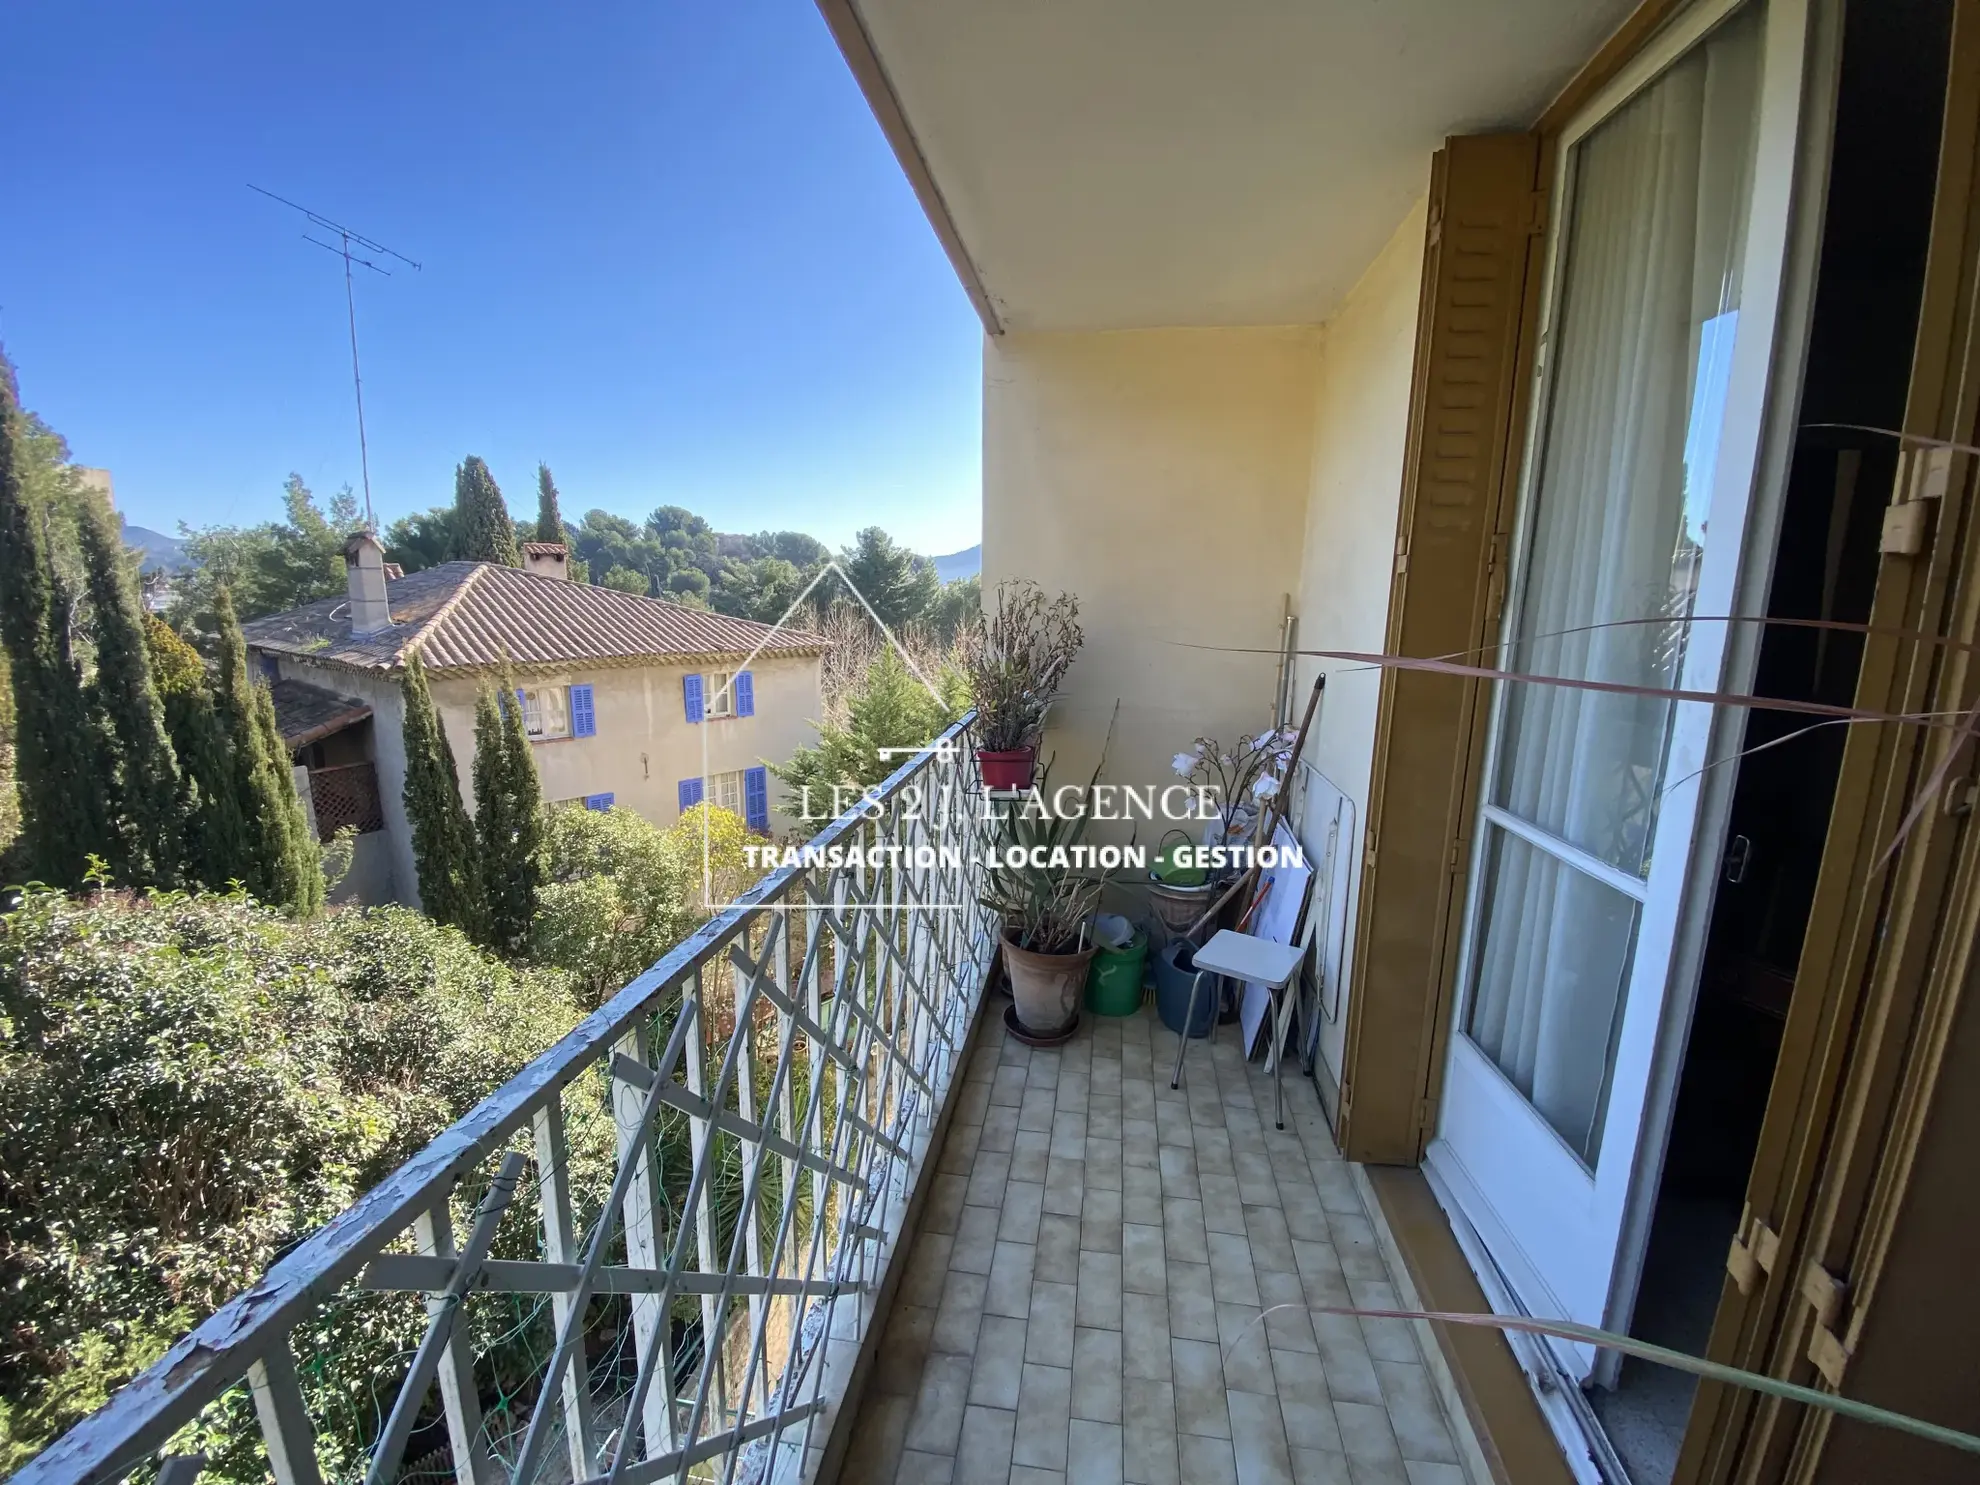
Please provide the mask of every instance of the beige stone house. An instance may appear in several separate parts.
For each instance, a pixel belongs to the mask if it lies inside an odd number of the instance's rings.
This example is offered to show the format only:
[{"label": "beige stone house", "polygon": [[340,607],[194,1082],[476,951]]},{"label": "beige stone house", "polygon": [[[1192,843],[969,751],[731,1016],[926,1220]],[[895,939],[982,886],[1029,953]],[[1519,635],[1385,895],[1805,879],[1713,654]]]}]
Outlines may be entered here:
[{"label": "beige stone house", "polygon": [[781,817],[768,767],[816,738],[823,638],[567,580],[562,546],[529,543],[524,569],[461,561],[391,578],[376,540],[360,534],[348,544],[349,593],[243,625],[252,659],[272,684],[278,718],[324,839],[346,823],[361,831],[345,895],[355,900],[417,902],[416,875],[404,805],[401,674],[408,654],[419,654],[470,799],[475,699],[507,660],[521,692],[544,799],[592,808],[624,807],[664,826],[703,798],[731,810],[761,833],[776,829]]}]

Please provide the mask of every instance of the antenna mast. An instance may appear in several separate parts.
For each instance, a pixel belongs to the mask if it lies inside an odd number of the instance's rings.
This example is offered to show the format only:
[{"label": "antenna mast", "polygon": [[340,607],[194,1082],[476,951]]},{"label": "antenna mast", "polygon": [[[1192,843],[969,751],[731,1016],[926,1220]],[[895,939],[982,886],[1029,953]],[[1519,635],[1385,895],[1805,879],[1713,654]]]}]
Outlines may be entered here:
[{"label": "antenna mast", "polygon": [[302,214],[312,226],[339,237],[336,245],[304,231],[303,239],[342,258],[343,263],[361,465],[367,529],[375,534],[377,527],[369,482],[368,459],[351,266],[354,262],[384,276],[392,276],[387,268],[352,251],[354,244],[364,252],[391,257],[419,272],[421,264],[390,248],[316,212],[249,182],[249,188]]}]

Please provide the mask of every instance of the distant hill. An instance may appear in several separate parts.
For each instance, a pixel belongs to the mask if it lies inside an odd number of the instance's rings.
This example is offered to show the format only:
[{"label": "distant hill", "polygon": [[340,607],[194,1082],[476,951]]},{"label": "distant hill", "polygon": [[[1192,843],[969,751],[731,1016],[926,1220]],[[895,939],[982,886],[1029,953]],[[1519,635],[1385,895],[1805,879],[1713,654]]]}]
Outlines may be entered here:
[{"label": "distant hill", "polygon": [[178,539],[124,521],[121,534],[126,546],[144,551],[144,569],[178,570],[190,565],[182,544]]},{"label": "distant hill", "polygon": [[981,567],[981,543],[960,551],[932,558],[938,575],[944,583],[979,575]]}]

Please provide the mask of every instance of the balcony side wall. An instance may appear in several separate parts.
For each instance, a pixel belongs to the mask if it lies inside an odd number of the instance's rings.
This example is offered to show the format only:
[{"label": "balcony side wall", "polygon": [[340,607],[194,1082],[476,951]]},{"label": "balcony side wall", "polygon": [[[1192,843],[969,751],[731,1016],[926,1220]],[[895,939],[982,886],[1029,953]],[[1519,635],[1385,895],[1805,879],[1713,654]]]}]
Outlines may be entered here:
[{"label": "balcony side wall", "polygon": [[[1314,418],[1313,454],[1297,605],[1300,648],[1376,652],[1384,649],[1407,431],[1425,235],[1425,202],[1416,203],[1325,328]],[[1330,673],[1325,703],[1306,758],[1353,802],[1358,827],[1366,827],[1381,678],[1377,671],[1316,659],[1299,661],[1294,694],[1302,697],[1322,669]],[[1339,1014],[1322,1022],[1321,1049],[1329,1088],[1338,1088],[1345,1042],[1345,997],[1333,1002]],[[1361,852],[1358,839],[1339,854],[1351,867],[1347,924],[1355,923]],[[1310,827],[1304,844],[1316,860],[1328,843]],[[1352,932],[1340,963],[1344,976],[1352,970]]]},{"label": "balcony side wall", "polygon": [[[1045,751],[1058,757],[1053,782],[1082,781],[1098,755],[1116,700],[1121,711],[1105,775],[1109,782],[1143,785],[1175,782],[1168,760],[1201,732],[1227,740],[1270,723],[1285,599],[1299,588],[1321,336],[1313,326],[1009,335],[986,341],[984,355],[984,584],[987,595],[1001,579],[1018,577],[1077,594],[1087,641],[1052,720]],[[1151,844],[1163,827],[1142,824],[1140,837]]]}]

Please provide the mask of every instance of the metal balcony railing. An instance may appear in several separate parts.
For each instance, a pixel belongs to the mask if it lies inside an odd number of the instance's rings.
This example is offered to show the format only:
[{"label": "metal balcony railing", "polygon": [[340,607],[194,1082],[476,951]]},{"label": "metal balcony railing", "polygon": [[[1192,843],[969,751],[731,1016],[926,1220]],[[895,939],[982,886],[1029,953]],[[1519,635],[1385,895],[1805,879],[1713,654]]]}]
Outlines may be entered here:
[{"label": "metal balcony railing", "polygon": [[[137,1471],[172,1485],[207,1479],[480,1485],[804,1479],[816,1468],[821,1415],[843,1394],[972,1022],[995,937],[979,898],[979,830],[960,741],[967,718],[809,843],[818,856],[771,873],[343,1214],[308,1238],[16,1476],[21,1485],[104,1485]],[[817,863],[836,848],[860,854],[837,865]]]}]

